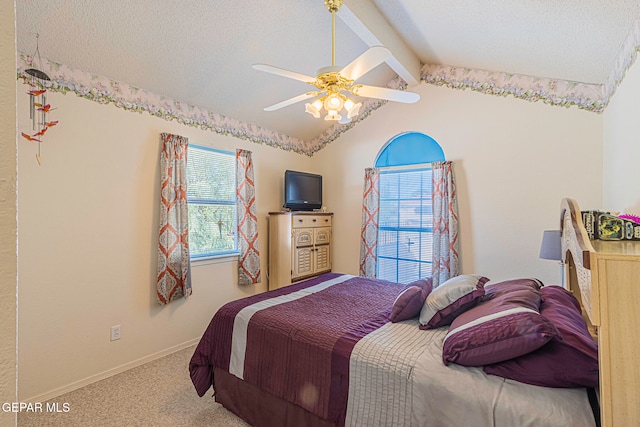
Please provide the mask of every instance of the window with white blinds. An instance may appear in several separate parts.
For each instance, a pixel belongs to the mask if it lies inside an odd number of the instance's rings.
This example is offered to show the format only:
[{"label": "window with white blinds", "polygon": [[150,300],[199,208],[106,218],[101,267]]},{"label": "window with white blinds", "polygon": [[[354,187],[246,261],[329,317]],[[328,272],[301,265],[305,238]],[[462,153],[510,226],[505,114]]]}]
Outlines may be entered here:
[{"label": "window with white blinds", "polygon": [[380,203],[378,247],[377,278],[402,283],[407,283],[431,276],[432,252],[432,232],[433,228],[432,209],[432,168],[421,168],[419,169],[389,169],[381,171],[379,184],[380,192]]},{"label": "window with white blinds", "polygon": [[237,252],[236,223],[235,159],[235,153],[199,146],[189,145],[187,161],[187,177],[188,183],[187,192],[189,224],[189,243],[191,259],[194,259],[234,253]]}]

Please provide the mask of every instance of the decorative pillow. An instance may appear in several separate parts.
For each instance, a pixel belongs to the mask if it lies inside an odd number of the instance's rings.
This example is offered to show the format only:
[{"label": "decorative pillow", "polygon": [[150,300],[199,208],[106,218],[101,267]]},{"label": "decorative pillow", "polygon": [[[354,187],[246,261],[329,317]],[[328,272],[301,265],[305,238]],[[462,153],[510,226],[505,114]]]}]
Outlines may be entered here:
[{"label": "decorative pillow", "polygon": [[457,317],[453,322],[443,344],[443,360],[445,364],[454,363],[467,366],[479,366],[503,361],[529,353],[540,347],[559,334],[554,325],[539,313],[541,297],[537,282],[531,279],[517,279],[487,287],[486,300]]},{"label": "decorative pillow", "polygon": [[415,286],[419,287],[423,289],[427,292],[427,296],[432,290],[432,277],[425,279],[420,279],[410,283],[405,287]]},{"label": "decorative pillow", "polygon": [[484,295],[484,285],[489,279],[479,275],[459,275],[448,280],[432,291],[428,296],[420,312],[420,329],[432,329],[450,324],[456,316],[474,306],[481,300]]},{"label": "decorative pillow", "polygon": [[490,365],[483,367],[486,373],[503,377],[529,384],[548,387],[592,387],[597,388],[599,383],[598,360],[598,350],[597,345],[589,333],[586,323],[581,314],[579,303],[569,291],[557,286],[549,286],[540,290],[544,299],[541,305],[541,315],[548,319],[558,330],[562,335],[562,341],[557,336],[539,349],[530,353],[514,359]]},{"label": "decorative pillow", "polygon": [[398,296],[394,302],[392,307],[391,320],[394,323],[409,319],[418,316],[426,298],[432,290],[432,278],[427,279],[423,279],[410,283]]},{"label": "decorative pillow", "polygon": [[522,291],[530,289],[538,292],[544,285],[539,279],[531,278],[525,279],[514,279],[500,282],[490,283],[485,286],[485,295],[483,298],[483,302],[506,292],[511,292],[518,289]]}]

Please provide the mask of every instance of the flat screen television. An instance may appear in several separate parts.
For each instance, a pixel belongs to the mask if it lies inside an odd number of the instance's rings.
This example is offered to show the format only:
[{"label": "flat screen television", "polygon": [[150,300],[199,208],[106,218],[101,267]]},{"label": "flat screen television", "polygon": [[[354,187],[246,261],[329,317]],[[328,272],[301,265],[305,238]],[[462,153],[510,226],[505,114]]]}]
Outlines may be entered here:
[{"label": "flat screen television", "polygon": [[322,208],[322,176],[320,175],[296,171],[286,170],[284,178],[284,197],[285,201],[284,206],[285,208],[296,211],[309,211]]}]

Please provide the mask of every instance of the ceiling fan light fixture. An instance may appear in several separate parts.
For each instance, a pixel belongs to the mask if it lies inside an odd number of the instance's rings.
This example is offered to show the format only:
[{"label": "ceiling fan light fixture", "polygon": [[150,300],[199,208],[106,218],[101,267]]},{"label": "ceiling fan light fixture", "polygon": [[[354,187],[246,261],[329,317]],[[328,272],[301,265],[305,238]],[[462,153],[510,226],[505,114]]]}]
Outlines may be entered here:
[{"label": "ceiling fan light fixture", "polygon": [[344,103],[344,107],[348,112],[351,108],[352,109],[355,104],[354,103],[351,99],[347,98],[346,99]]},{"label": "ceiling fan light fixture", "polygon": [[362,108],[362,104],[361,102],[355,103],[351,100],[347,99],[344,104],[344,107],[347,111],[347,117],[351,119],[353,117],[357,116],[359,113],[361,106]]},{"label": "ceiling fan light fixture", "polygon": [[338,112],[343,108],[344,104],[344,100],[342,95],[336,92],[332,92],[326,97],[324,101],[324,107],[328,112],[332,110]]},{"label": "ceiling fan light fixture", "polygon": [[338,110],[328,110],[326,115],[324,118],[324,120],[329,121],[339,121],[342,119],[342,115],[340,114],[339,114]]},{"label": "ceiling fan light fixture", "polygon": [[305,112],[309,113],[310,114],[314,117],[316,118],[320,118],[320,109],[322,108],[322,104],[321,101],[319,107],[318,105],[318,101],[320,100],[317,100],[312,103],[306,103],[305,106]]},{"label": "ceiling fan light fixture", "polygon": [[[363,103],[355,102],[343,94],[337,91],[329,91],[328,95],[318,98],[310,103],[305,103],[305,111],[316,118],[320,118],[323,108],[326,112],[324,119],[328,121],[339,121],[340,124],[345,124],[351,122],[352,117],[357,116]],[[342,112],[347,114],[340,114]]]}]

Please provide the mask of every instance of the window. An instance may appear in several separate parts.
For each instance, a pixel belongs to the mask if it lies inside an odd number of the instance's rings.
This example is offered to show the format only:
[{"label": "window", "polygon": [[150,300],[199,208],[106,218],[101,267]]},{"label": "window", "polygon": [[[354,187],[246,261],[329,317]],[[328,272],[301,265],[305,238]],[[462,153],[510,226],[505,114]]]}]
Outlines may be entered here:
[{"label": "window", "polygon": [[383,170],[380,175],[380,208],[378,242],[378,253],[377,278],[403,283],[407,283],[422,278],[431,276],[432,232],[433,227],[432,212],[432,195],[431,168],[407,170]]},{"label": "window", "polygon": [[227,254],[237,253],[236,222],[235,158],[234,153],[198,146],[188,145],[187,176],[188,185],[187,192],[189,223],[189,243],[191,259],[195,259]]},{"label": "window", "polygon": [[431,277],[433,217],[432,210],[432,170],[429,166],[431,162],[444,160],[444,154],[440,146],[432,137],[416,132],[408,132],[395,137],[386,144],[378,155],[375,166],[381,168],[379,181],[380,197],[378,244],[377,278],[402,283],[408,283],[421,278]]}]

